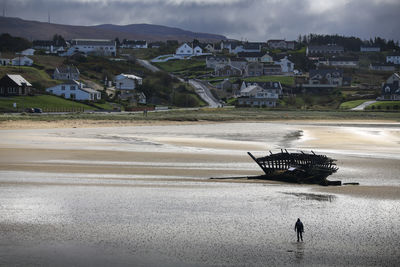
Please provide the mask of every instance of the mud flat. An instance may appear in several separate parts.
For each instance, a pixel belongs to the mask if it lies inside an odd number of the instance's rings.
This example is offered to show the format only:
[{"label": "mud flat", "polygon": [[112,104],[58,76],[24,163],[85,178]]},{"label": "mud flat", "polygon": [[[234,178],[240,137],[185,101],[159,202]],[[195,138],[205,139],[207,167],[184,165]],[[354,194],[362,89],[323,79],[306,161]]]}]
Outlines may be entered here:
[{"label": "mud flat", "polygon": [[[210,123],[162,123],[118,125],[105,123],[76,125],[54,123],[51,127],[36,124],[12,126],[3,124],[0,135],[0,265],[34,265],[85,266],[89,265],[146,266],[285,265],[354,265],[394,266],[399,264],[400,192],[400,125],[396,123],[371,121],[367,122],[287,122]],[[346,182],[359,182],[361,186],[346,186],[330,188],[308,185],[296,185],[273,182],[233,180],[213,181],[209,177],[233,177],[263,174],[258,167],[247,155],[247,150],[258,156],[281,148],[320,152],[337,159],[340,170],[329,178]],[[305,224],[305,243],[297,243],[293,227],[298,216]]]}]

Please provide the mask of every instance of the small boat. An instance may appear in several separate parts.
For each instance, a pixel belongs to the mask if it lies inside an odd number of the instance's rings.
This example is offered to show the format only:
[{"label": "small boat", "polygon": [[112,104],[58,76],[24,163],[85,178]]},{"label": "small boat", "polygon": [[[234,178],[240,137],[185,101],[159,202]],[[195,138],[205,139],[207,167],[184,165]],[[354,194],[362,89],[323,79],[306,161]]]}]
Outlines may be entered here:
[{"label": "small boat", "polygon": [[248,154],[260,167],[264,171],[265,175],[254,177],[256,179],[260,179],[280,181],[292,183],[320,184],[321,185],[341,185],[341,181],[330,181],[326,179],[329,175],[337,172],[338,168],[335,163],[335,159],[330,158],[325,155],[318,155],[311,151],[311,153],[305,153],[302,151],[299,153],[289,153],[285,148],[285,152],[282,149],[280,153],[272,153],[271,150],[269,155],[263,157],[255,158],[249,151]]}]

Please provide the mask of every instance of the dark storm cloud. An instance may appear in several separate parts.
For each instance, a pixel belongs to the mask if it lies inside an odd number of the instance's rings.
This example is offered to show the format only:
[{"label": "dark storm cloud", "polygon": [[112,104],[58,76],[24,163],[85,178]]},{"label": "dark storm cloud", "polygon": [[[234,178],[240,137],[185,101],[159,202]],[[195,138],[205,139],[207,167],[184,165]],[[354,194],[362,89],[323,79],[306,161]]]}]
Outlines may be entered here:
[{"label": "dark storm cloud", "polygon": [[18,0],[3,0],[3,4],[6,8],[6,15],[28,19],[43,21],[47,21],[49,11],[52,23],[79,25],[92,25],[110,23],[121,25],[139,23],[147,23],[178,27],[183,29],[195,31],[222,34],[232,38],[264,41],[268,39],[277,38],[295,39],[299,34],[318,33],[353,35],[363,38],[368,38],[376,36],[399,40],[400,34],[398,27],[400,20],[398,15],[400,8],[400,1],[394,0],[243,0],[230,1],[218,0],[130,0]]}]

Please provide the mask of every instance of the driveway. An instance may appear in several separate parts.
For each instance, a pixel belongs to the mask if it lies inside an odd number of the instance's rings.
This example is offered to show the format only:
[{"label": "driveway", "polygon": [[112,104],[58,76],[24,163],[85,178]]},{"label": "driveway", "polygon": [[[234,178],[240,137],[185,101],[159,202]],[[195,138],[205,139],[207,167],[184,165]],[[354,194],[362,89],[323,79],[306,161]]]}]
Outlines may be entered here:
[{"label": "driveway", "polygon": [[365,102],[360,105],[356,107],[351,109],[351,110],[355,111],[359,111],[363,110],[368,106],[378,101],[367,101]]},{"label": "driveway", "polygon": [[192,79],[190,79],[188,83],[196,89],[196,93],[206,102],[208,103],[209,107],[213,108],[220,107],[221,107],[221,104],[214,98],[209,89],[203,82]]}]

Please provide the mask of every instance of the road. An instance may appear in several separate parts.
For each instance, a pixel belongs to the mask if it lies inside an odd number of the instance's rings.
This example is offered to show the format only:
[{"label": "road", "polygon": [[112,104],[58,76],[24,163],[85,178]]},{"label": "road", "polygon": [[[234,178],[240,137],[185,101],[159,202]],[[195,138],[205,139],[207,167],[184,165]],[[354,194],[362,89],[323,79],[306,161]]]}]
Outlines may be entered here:
[{"label": "road", "polygon": [[206,85],[199,81],[193,79],[189,79],[189,84],[195,88],[196,92],[204,101],[208,103],[209,107],[214,108],[221,107],[221,104],[214,98],[209,89]]},{"label": "road", "polygon": [[367,101],[365,102],[360,105],[356,107],[351,109],[351,110],[358,111],[364,110],[365,108],[366,107],[376,102],[377,101]]},{"label": "road", "polygon": [[[193,79],[190,79],[188,83],[195,88],[197,94],[212,108],[221,107],[221,105],[213,96],[210,91],[208,87],[201,82]],[[147,60],[137,59],[137,62],[144,67],[154,72],[160,71],[160,69],[153,65],[148,61]],[[184,80],[178,77],[177,77],[172,74],[169,74],[173,77],[178,78],[182,83],[183,81]]]},{"label": "road", "polygon": [[153,65],[148,61],[147,60],[137,59],[137,62],[144,67],[153,72],[161,71],[160,70],[160,69]]}]

